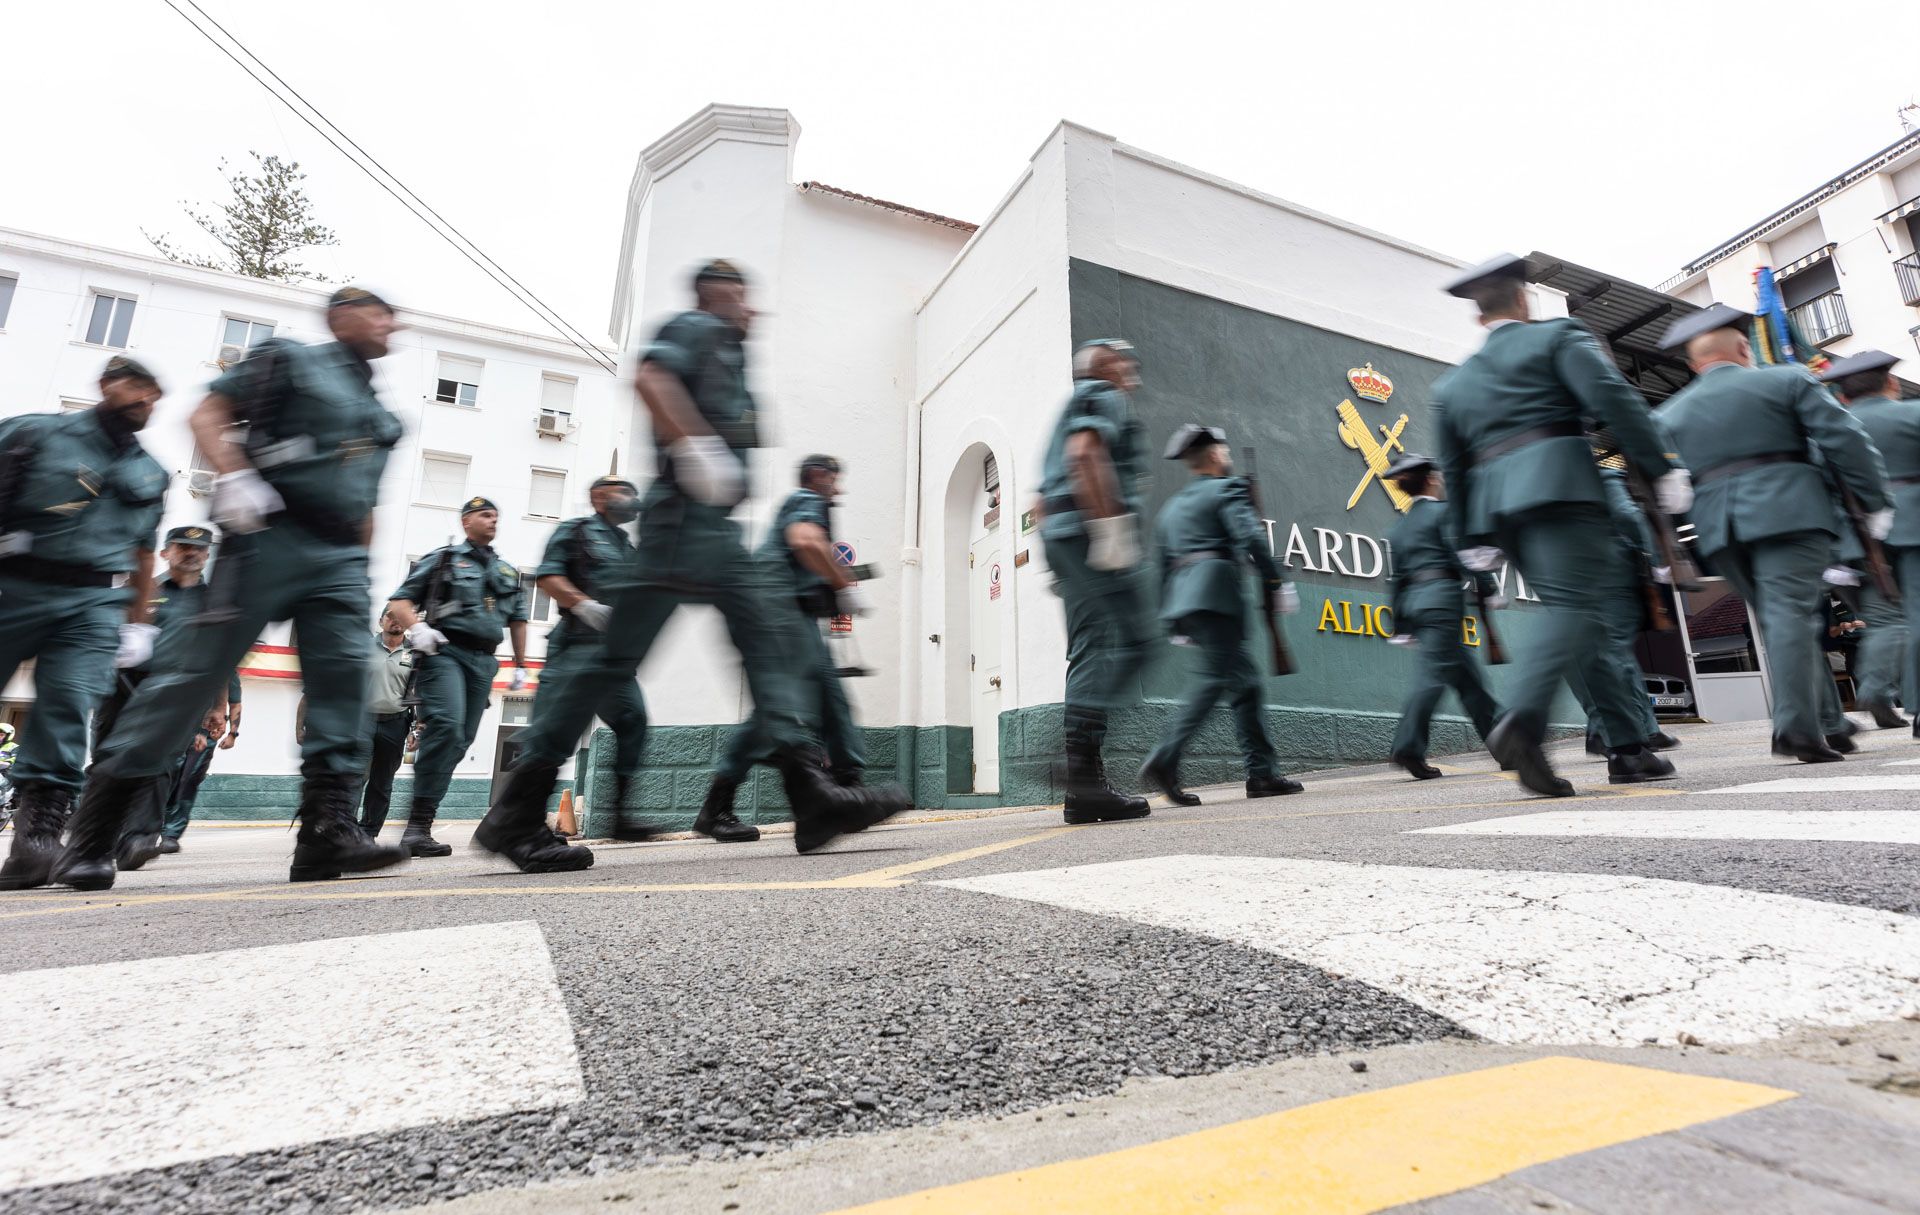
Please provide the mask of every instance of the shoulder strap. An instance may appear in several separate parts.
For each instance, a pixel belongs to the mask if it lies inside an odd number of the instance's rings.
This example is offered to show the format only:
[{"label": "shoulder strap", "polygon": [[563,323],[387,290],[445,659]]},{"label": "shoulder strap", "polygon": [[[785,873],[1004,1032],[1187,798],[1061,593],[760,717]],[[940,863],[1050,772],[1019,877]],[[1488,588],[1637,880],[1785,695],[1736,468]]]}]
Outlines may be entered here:
[{"label": "shoulder strap", "polygon": [[40,428],[23,421],[0,445],[0,531],[10,530],[14,523],[19,493],[31,471],[40,447]]}]

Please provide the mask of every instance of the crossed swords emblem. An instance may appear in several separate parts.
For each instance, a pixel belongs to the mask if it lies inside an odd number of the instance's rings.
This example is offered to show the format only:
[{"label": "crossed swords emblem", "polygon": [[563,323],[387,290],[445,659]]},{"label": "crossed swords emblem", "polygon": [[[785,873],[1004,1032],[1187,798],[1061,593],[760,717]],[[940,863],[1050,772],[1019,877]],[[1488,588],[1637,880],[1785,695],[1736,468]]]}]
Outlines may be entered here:
[{"label": "crossed swords emblem", "polygon": [[1406,452],[1400,437],[1410,418],[1404,412],[1392,426],[1382,424],[1378,427],[1381,438],[1377,440],[1351,400],[1343,400],[1336,410],[1340,420],[1338,434],[1345,445],[1361,454],[1367,465],[1367,471],[1349,498],[1346,507],[1349,511],[1355,506],[1370,484],[1378,480],[1398,512],[1405,513],[1412,499],[1384,477],[1391,462],[1390,451]]}]

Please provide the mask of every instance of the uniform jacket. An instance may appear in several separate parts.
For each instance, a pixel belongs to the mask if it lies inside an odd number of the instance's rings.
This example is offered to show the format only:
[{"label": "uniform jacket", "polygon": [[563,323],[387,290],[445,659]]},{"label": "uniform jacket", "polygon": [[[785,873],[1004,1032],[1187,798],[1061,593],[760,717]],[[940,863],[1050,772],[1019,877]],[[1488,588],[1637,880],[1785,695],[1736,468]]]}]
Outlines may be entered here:
[{"label": "uniform jacket", "polygon": [[[415,604],[433,627],[466,646],[490,649],[498,645],[508,622],[528,619],[528,597],[519,570],[498,557],[489,546],[476,546],[467,541],[432,551],[421,559],[388,599],[406,599]],[[432,605],[425,602],[444,554],[447,567]]]},{"label": "uniform jacket", "polygon": [[[741,334],[732,324],[711,313],[691,309],[669,319],[640,353],[641,362],[653,362],[673,374],[709,426],[744,461],[746,452],[760,445],[756,404],[746,383],[746,357]],[[682,496],[672,476],[670,455],[656,444],[657,477],[643,500],[643,507]]]},{"label": "uniform jacket", "polygon": [[[1810,530],[1837,536],[1840,526],[1822,469],[1808,461],[1814,454],[1857,495],[1864,510],[1872,512],[1888,505],[1885,467],[1866,430],[1803,369],[1796,366],[1745,367],[1719,363],[1705,370],[1663,406],[1659,417],[1681,457],[1696,475],[1696,497],[1691,513],[1701,553],[1708,557],[1730,546]],[[1783,453],[1799,456],[1796,461],[1766,464],[1715,479],[1713,469],[1737,460]]]},{"label": "uniform jacket", "polygon": [[1283,576],[1272,555],[1264,524],[1254,509],[1247,479],[1239,477],[1195,477],[1166,503],[1157,519],[1162,581],[1161,621],[1172,623],[1198,611],[1237,616],[1244,614],[1243,569],[1250,562],[1265,586],[1277,585]]},{"label": "uniform jacket", "polygon": [[1041,492],[1044,504],[1043,535],[1055,538],[1078,535],[1084,531],[1067,466],[1066,449],[1069,436],[1081,431],[1093,431],[1104,442],[1113,462],[1125,511],[1137,514],[1140,508],[1141,488],[1147,455],[1145,428],[1137,418],[1127,393],[1105,380],[1093,379],[1078,380],[1055,425],[1043,462]]},{"label": "uniform jacket", "polygon": [[[1414,500],[1406,513],[1387,534],[1395,572],[1390,587],[1390,607],[1396,632],[1407,633],[1420,618],[1431,615],[1455,618],[1466,615],[1465,582],[1473,576],[1483,593],[1492,594],[1498,589],[1492,573],[1470,574],[1459,562],[1446,506],[1438,500],[1423,497]],[[1446,577],[1426,577],[1428,571],[1440,571]]]},{"label": "uniform jacket", "polygon": [[[564,577],[590,598],[606,602],[632,559],[634,547],[625,530],[594,513],[564,521],[555,527],[533,576],[535,580],[555,575]],[[556,630],[571,633],[574,627],[570,617],[563,612],[563,618]]]},{"label": "uniform jacket", "polygon": [[826,499],[810,490],[800,488],[790,494],[780,507],[759,549],[760,558],[775,564],[795,597],[807,605],[813,614],[829,614],[833,606],[833,598],[821,576],[803,566],[787,541],[786,530],[795,523],[812,523],[826,531],[831,545],[831,505]]},{"label": "uniform jacket", "polygon": [[96,410],[28,415],[0,421],[0,450],[19,449],[10,485],[0,488],[0,500],[6,501],[6,518],[0,520],[0,533],[25,533],[11,542],[28,556],[110,574],[128,573],[136,567],[136,552],[156,550],[168,473],[131,438],[118,445],[102,426]]},{"label": "uniform jacket", "polygon": [[1885,542],[1890,545],[1920,546],[1920,399],[1896,400],[1885,398],[1867,398],[1854,403],[1850,410],[1881,453],[1889,480],[1914,479],[1905,484],[1890,484],[1890,492],[1896,512],[1893,530]]},{"label": "uniform jacket", "polygon": [[[149,601],[151,609],[150,623],[159,630],[154,659],[134,671],[142,675],[148,672],[152,665],[167,653],[168,647],[182,643],[176,640],[184,635],[184,626],[203,611],[209,587],[205,578],[190,587],[182,587],[167,575],[156,580]],[[229,678],[227,697],[230,703],[241,703],[243,691],[237,669]]]},{"label": "uniform jacket", "polygon": [[1587,439],[1578,434],[1545,439],[1479,462],[1475,454],[1518,434],[1543,426],[1604,426],[1611,431],[1626,459],[1651,479],[1673,467],[1646,405],[1583,326],[1569,318],[1530,323],[1504,324],[1490,331],[1482,348],[1437,383],[1434,392],[1438,448],[1450,493],[1448,504],[1454,532],[1464,544],[1489,543],[1505,524],[1546,506],[1586,503],[1604,509],[1605,497]]}]

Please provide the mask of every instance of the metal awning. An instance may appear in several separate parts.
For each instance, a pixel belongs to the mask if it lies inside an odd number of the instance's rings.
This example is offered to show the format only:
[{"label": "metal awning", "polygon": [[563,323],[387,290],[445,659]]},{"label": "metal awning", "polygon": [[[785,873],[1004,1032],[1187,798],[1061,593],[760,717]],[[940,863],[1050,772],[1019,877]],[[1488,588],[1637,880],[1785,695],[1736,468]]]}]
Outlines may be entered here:
[{"label": "metal awning", "polygon": [[1920,211],[1920,196],[1916,196],[1900,204],[1891,210],[1878,217],[1878,222],[1886,223],[1893,222]]},{"label": "metal awning", "polygon": [[1808,269],[1831,259],[1837,247],[1836,243],[1830,242],[1804,256],[1778,268],[1775,272],[1776,279],[1783,279]]},{"label": "metal awning", "polygon": [[1529,280],[1565,293],[1569,315],[1587,326],[1610,352],[1623,375],[1654,405],[1664,401],[1693,377],[1683,358],[1659,348],[1673,322],[1700,310],[1698,306],[1631,281],[1591,269],[1536,250],[1528,256]]}]

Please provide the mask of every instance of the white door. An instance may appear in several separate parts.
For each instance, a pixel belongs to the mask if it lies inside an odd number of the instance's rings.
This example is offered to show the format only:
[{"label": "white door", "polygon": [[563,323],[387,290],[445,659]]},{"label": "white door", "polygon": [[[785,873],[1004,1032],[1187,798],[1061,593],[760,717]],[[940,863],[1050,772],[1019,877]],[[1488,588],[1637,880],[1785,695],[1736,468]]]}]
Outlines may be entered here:
[{"label": "white door", "polygon": [[1011,588],[1012,563],[1004,561],[1000,529],[996,527],[974,541],[970,549],[969,631],[970,659],[970,691],[974,792],[1000,792],[998,724],[1002,701],[1000,622],[1003,603]]}]

